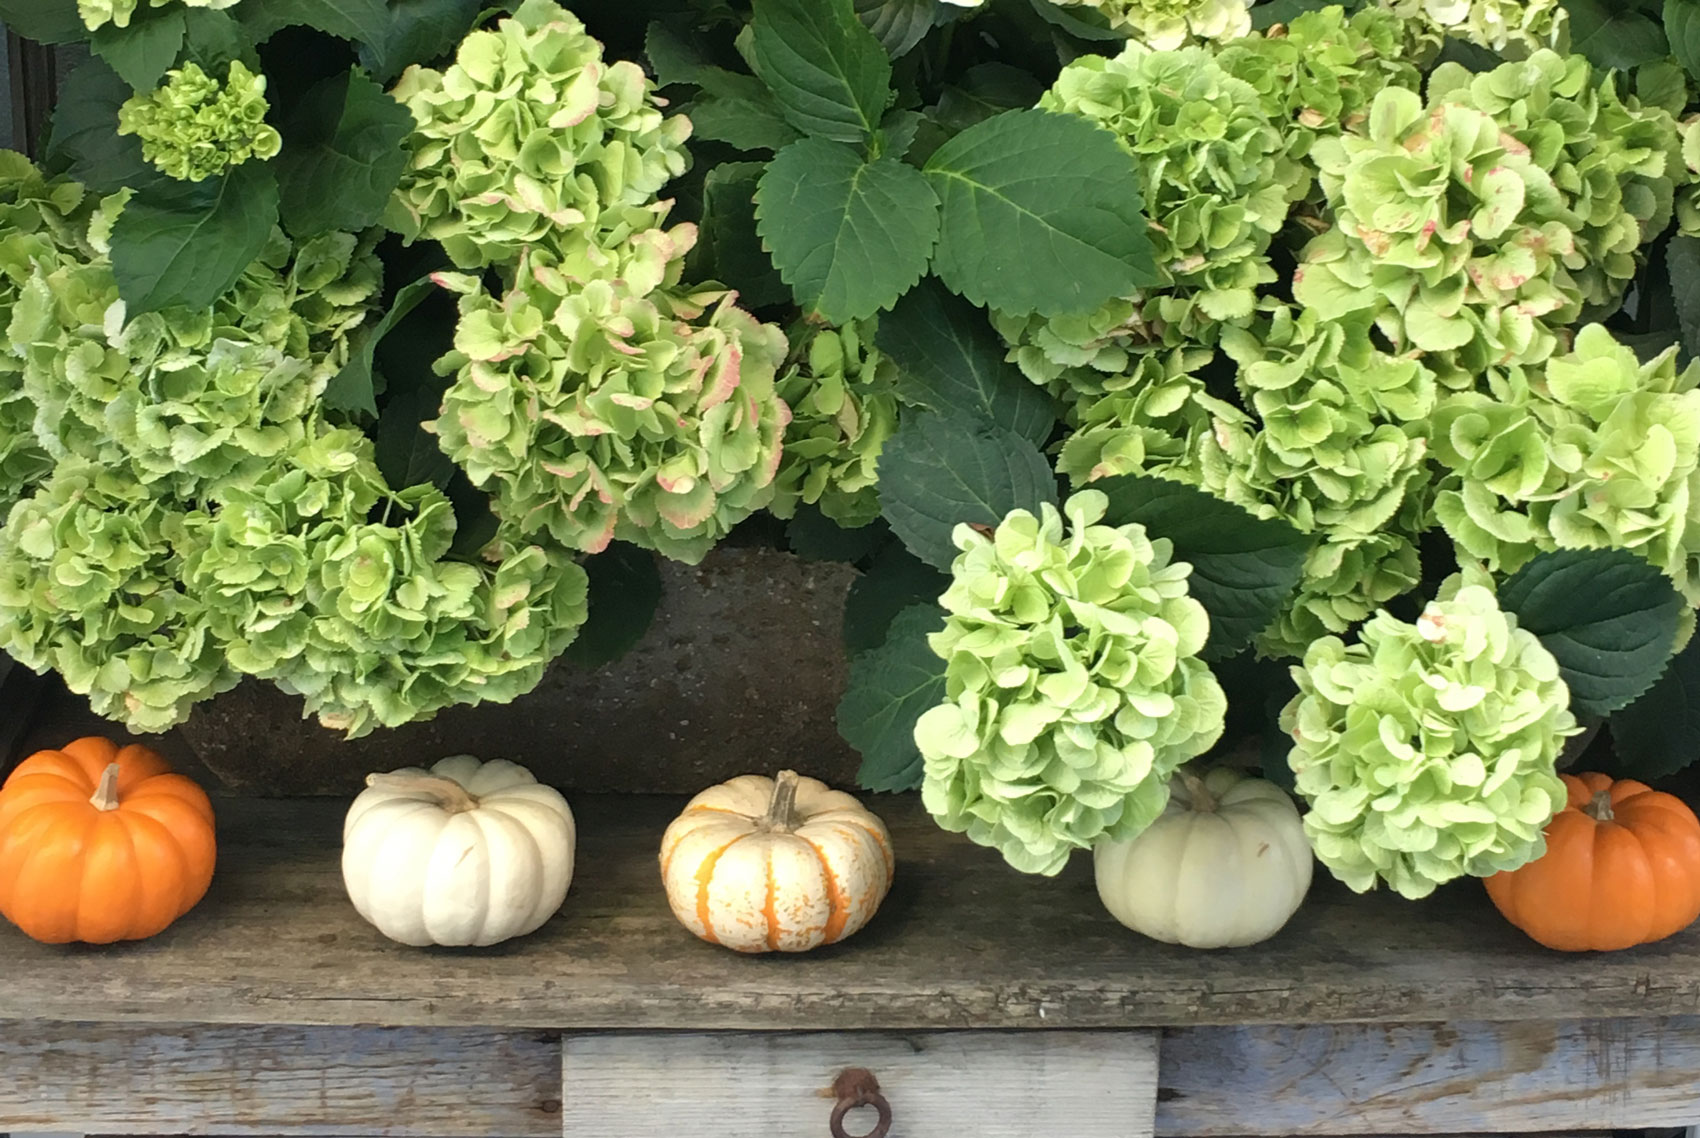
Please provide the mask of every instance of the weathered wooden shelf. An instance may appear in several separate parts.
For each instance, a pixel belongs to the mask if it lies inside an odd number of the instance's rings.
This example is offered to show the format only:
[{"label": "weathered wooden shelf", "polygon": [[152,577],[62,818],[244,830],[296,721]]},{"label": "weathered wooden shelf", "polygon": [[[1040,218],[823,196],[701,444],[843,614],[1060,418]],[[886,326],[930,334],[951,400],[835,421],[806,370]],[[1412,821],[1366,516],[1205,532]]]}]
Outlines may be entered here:
[{"label": "weathered wooden shelf", "polygon": [[844,944],[802,957],[743,957],[697,941],[675,923],[662,894],[654,856],[677,799],[581,797],[574,802],[582,826],[577,876],[562,914],[531,938],[489,950],[422,951],[391,944],[363,922],[345,899],[339,866],[342,802],[222,799],[220,868],[211,893],[198,909],[154,942],[106,948],[47,948],[0,928],[0,1020],[151,1024],[362,1025],[597,1030],[921,1030],[1478,1021],[1563,1021],[1700,1014],[1700,928],[1654,946],[1616,954],[1568,956],[1538,948],[1496,916],[1476,882],[1460,882],[1421,904],[1384,893],[1356,897],[1321,874],[1307,904],[1280,937],[1255,949],[1202,953],[1159,945],[1122,929],[1099,906],[1086,856],[1051,881],[1014,873],[994,853],[937,830],[912,798],[879,800],[901,858],[895,891],[870,927]]}]

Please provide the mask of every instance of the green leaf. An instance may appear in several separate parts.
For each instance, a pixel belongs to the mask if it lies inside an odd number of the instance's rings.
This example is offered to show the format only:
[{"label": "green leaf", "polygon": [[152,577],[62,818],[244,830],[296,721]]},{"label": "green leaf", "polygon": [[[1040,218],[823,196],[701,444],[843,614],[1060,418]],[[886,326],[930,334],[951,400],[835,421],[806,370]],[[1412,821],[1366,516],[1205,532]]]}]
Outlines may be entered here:
[{"label": "green leaf", "polygon": [[922,277],[938,234],[938,202],[921,173],[890,156],[866,163],[851,146],[820,139],[807,139],[788,146],[773,160],[760,182],[756,212],[759,234],[804,311],[837,325],[864,318],[890,306]]},{"label": "green leaf", "polygon": [[45,44],[60,44],[78,42],[88,39],[90,34],[80,17],[76,0],[0,0],[0,23],[4,23],[9,30],[26,39]]},{"label": "green leaf", "polygon": [[249,29],[256,43],[262,43],[283,27],[306,25],[347,40],[370,44],[383,43],[390,28],[390,17],[384,0],[245,0],[236,10],[238,19]]},{"label": "green leaf", "polygon": [[374,442],[375,460],[388,485],[395,491],[424,483],[445,489],[456,470],[454,462],[441,450],[436,435],[425,430],[423,425],[440,417],[442,398],[448,384],[431,375],[425,382],[415,383],[391,394],[378,421]]},{"label": "green leaf", "polygon": [[[1254,30],[1262,31],[1277,23],[1288,23],[1307,12],[1319,10],[1330,5],[1330,0],[1270,0],[1253,6],[1250,13]],[[1343,6],[1350,12],[1356,5],[1349,3]]]},{"label": "green leaf", "polygon": [[376,325],[360,339],[348,362],[328,384],[322,397],[323,405],[329,410],[377,416],[373,376],[373,363],[376,350],[386,335],[432,294],[437,285],[428,277],[410,283],[399,290],[389,310]]},{"label": "green leaf", "polygon": [[815,505],[802,504],[786,525],[786,539],[790,550],[803,560],[852,563],[860,561],[891,540],[889,530],[879,520],[854,528],[846,528],[829,518]]},{"label": "green leaf", "polygon": [[803,137],[784,117],[769,91],[755,78],[726,71],[715,77],[698,100],[688,105],[687,112],[693,124],[693,138],[722,142],[744,151],[777,151]]},{"label": "green leaf", "polygon": [[97,193],[108,194],[129,186],[140,193],[156,186],[176,185],[143,157],[140,141],[135,135],[117,135],[118,108],[133,94],[132,88],[105,61],[92,57],[72,71],[64,84],[54,114],[47,156],[50,164],[67,167],[74,178]]},{"label": "green leaf", "polygon": [[1110,27],[1106,19],[1090,9],[1064,8],[1049,0],[1030,0],[1031,7],[1048,23],[1079,39],[1098,42],[1114,42],[1127,40],[1125,34]]},{"label": "green leaf", "polygon": [[678,85],[700,85],[704,75],[722,70],[706,61],[698,48],[673,29],[658,21],[652,21],[647,28],[645,42],[645,53],[650,63],[652,73],[659,88]]},{"label": "green leaf", "polygon": [[881,646],[855,657],[850,664],[848,687],[837,710],[839,732],[863,757],[857,783],[871,791],[898,792],[918,789],[924,774],[923,760],[913,738],[914,726],[922,714],[945,699],[945,663],[929,648],[927,635],[943,627],[943,612],[935,605],[917,605],[903,611],[891,624],[888,637]]},{"label": "green leaf", "polygon": [[1671,53],[1690,75],[1700,79],[1700,0],[1664,0],[1663,11],[1664,31],[1669,43]]},{"label": "green leaf", "polygon": [[978,415],[1040,447],[1047,441],[1057,419],[1057,407],[1045,390],[1028,380],[1018,367],[1006,360],[1004,345],[982,311],[930,279],[905,295],[890,313],[880,319],[875,342],[898,364],[897,396],[906,403],[944,413],[963,411]]},{"label": "green leaf", "polygon": [[950,577],[927,565],[898,543],[892,542],[882,549],[865,572],[851,586],[847,594],[844,613],[844,638],[847,651],[853,656],[885,643],[890,625],[900,612],[914,604],[935,606],[950,584]]},{"label": "green leaf", "polygon": [[858,17],[892,58],[901,57],[914,48],[935,25],[940,6],[937,0],[854,0],[854,9]]},{"label": "green leaf", "polygon": [[225,74],[230,62],[239,58],[253,71],[259,72],[261,66],[257,52],[242,25],[228,11],[192,8],[183,11],[186,33],[182,59],[187,62],[194,62],[210,73]]},{"label": "green leaf", "polygon": [[276,162],[284,224],[295,238],[307,238],[332,230],[356,231],[377,224],[408,162],[404,143],[416,127],[410,110],[392,98],[364,72],[357,68],[314,85],[290,116],[285,133],[286,143]]},{"label": "green leaf", "polygon": [[178,305],[196,309],[208,307],[228,290],[265,247],[278,218],[278,192],[275,178],[264,164],[252,162],[234,167],[220,180],[188,188],[155,191],[132,198],[114,226],[111,241],[111,265],[130,317]]},{"label": "green leaf", "polygon": [[120,28],[110,23],[92,33],[91,46],[93,53],[106,61],[137,92],[151,92],[177,59],[183,47],[186,31],[183,9],[138,9],[128,28]]},{"label": "green leaf", "polygon": [[365,41],[360,52],[360,61],[380,83],[389,83],[411,64],[432,62],[452,51],[475,23],[483,6],[482,0],[390,0],[386,13],[386,27],[381,39]]},{"label": "green leaf", "polygon": [[1010,430],[973,418],[926,411],[903,415],[897,431],[887,442],[879,460],[879,493],[883,514],[899,538],[917,556],[936,568],[948,571],[957,553],[951,534],[958,524],[998,525],[1011,510],[1024,509],[1037,514],[1042,503],[1057,504],[1055,477],[1047,460],[1035,446]]},{"label": "green leaf", "polygon": [[1658,22],[1627,4],[1614,3],[1609,0],[1560,0],[1569,13],[1573,53],[1584,56],[1596,66],[1626,70],[1666,57],[1671,49]]},{"label": "green leaf", "polygon": [[844,142],[859,142],[872,134],[892,100],[890,59],[873,34],[857,19],[850,0],[755,0],[751,46],[753,67],[775,96],[788,120],[807,135]]},{"label": "green leaf", "polygon": [[583,562],[589,578],[589,619],[561,657],[580,668],[594,669],[616,661],[637,645],[652,624],[662,596],[662,585],[655,553],[621,542],[614,542],[604,551]]},{"label": "green leaf", "polygon": [[1516,615],[1521,626],[1536,634],[1557,660],[1571,692],[1573,710],[1580,715],[1603,716],[1622,708],[1653,686],[1670,660],[1684,601],[1671,582],[1656,567],[1626,550],[1566,550],[1540,555],[1502,584],[1499,591],[1501,606]]},{"label": "green leaf", "polygon": [[1242,650],[1271,622],[1296,589],[1313,539],[1282,521],[1262,519],[1196,488],[1154,477],[1128,475],[1097,480],[1091,487],[1109,495],[1108,525],[1142,524],[1152,537],[1172,541],[1175,558],[1194,565],[1188,588],[1211,615],[1210,637],[1204,653],[1205,659],[1225,659]]},{"label": "green leaf", "polygon": [[789,303],[791,294],[758,238],[754,198],[765,165],[758,163],[725,163],[710,171],[705,179],[702,242],[712,264],[711,277],[739,291],[741,305],[752,308]]},{"label": "green leaf", "polygon": [[1619,778],[1658,779],[1671,775],[1700,759],[1700,636],[1696,636],[1670,661],[1663,675],[1647,692],[1611,717],[1610,727]]},{"label": "green leaf", "polygon": [[1666,261],[1671,290],[1670,294],[1675,307],[1684,346],[1691,355],[1700,355],[1700,238],[1679,235],[1671,238],[1666,253]]},{"label": "green leaf", "polygon": [[1109,300],[1158,282],[1141,202],[1137,163],[1111,134],[1082,118],[1040,110],[1006,112],[968,129],[936,150],[924,171],[942,203],[942,222],[934,270],[950,288],[979,305],[1017,314],[1070,315],[1092,312]]},{"label": "green leaf", "polygon": [[934,113],[935,120],[955,133],[1007,111],[1035,106],[1044,92],[1044,85],[1025,71],[1007,64],[992,62],[977,65],[967,70],[958,84],[944,89]]}]

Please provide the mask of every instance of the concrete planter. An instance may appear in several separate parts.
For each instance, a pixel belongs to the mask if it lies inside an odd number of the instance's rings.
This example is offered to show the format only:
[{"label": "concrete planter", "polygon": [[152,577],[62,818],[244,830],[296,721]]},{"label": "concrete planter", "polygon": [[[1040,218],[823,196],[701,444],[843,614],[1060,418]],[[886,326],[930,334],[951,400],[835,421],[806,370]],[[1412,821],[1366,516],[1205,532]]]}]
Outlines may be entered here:
[{"label": "concrete planter", "polygon": [[788,766],[849,788],[859,760],[837,733],[833,714],[846,682],[847,663],[842,643],[842,605],[856,571],[840,563],[809,562],[772,550],[722,548],[696,567],[662,562],[663,600],[652,629],[626,658],[593,674],[557,664],[533,693],[510,704],[453,709],[432,720],[350,741],[301,717],[301,701],[254,681],[203,705],[179,732],[207,768],[231,789],[245,794],[344,795],[359,791],[367,774],[462,753],[520,761],[546,782],[569,790],[688,793],[739,773],[768,773]]}]

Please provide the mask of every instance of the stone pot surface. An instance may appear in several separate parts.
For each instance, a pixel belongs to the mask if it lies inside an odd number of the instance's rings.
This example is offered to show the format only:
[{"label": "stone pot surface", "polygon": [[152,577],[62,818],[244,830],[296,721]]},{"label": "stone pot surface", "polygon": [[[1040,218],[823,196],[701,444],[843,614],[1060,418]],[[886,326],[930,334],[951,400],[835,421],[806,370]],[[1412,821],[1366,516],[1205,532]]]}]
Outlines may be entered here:
[{"label": "stone pot surface", "polygon": [[663,599],[649,632],[625,658],[592,673],[557,662],[534,692],[511,703],[449,709],[432,720],[349,740],[302,717],[302,700],[254,680],[199,707],[179,732],[207,768],[233,791],[272,795],[351,795],[361,790],[366,775],[462,753],[519,761],[550,786],[589,792],[692,793],[737,774],[792,768],[850,790],[860,759],[838,735],[834,713],[848,678],[842,635],[843,603],[857,571],[842,563],[812,562],[769,549],[720,548],[695,567],[662,560]]}]

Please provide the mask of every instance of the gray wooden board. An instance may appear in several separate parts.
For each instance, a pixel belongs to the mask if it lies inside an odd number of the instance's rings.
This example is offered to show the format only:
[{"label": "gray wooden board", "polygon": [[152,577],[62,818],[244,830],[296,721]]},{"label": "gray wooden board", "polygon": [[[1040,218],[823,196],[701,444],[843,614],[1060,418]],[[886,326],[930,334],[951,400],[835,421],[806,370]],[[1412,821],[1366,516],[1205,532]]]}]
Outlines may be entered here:
[{"label": "gray wooden board", "polygon": [[1650,1128],[1700,1125],[1700,1016],[1662,1019],[1429,1025],[1394,1024],[1287,1027],[1216,1027],[1164,1032],[1158,1093],[1157,1133],[1168,1138],[1482,1132]]},{"label": "gray wooden board", "polygon": [[1306,905],[1276,939],[1251,949],[1203,953],[1156,944],[1123,929],[1102,910],[1085,855],[1054,880],[1018,874],[995,854],[939,830],[911,797],[870,800],[892,827],[899,864],[894,890],[868,928],[839,945],[802,956],[744,957],[696,940],[675,922],[662,893],[656,861],[659,837],[681,800],[573,796],[582,831],[576,877],[562,913],[532,937],[488,950],[415,950],[388,942],[360,919],[346,900],[339,867],[342,803],[220,800],[221,861],[212,891],[198,909],[153,941],[101,950],[44,947],[0,927],[0,1020],[439,1025],[575,1029],[804,1030],[1115,1027],[1361,1021],[1542,1020],[1700,1013],[1700,928],[1652,946],[1606,955],[1564,955],[1542,950],[1498,918],[1476,882],[1459,882],[1420,904],[1383,893],[1359,896],[1320,879]]},{"label": "gray wooden board", "polygon": [[0,1130],[120,1134],[229,1135],[308,1134],[329,1137],[383,1134],[400,1138],[553,1138],[559,1135],[559,1037],[463,1029],[433,1030],[370,1028],[215,1027],[165,1028],[82,1025],[0,1024]]},{"label": "gray wooden board", "polygon": [[[1061,1138],[1151,1138],[1158,1065],[1154,1032],[954,1032],[913,1034],[817,1032],[813,1033],[634,1033],[567,1036],[563,1042],[562,1118],[564,1138],[660,1136],[699,1138],[766,1138],[826,1135],[835,1101],[829,1089],[840,1071],[856,1066],[873,1072],[892,1112],[892,1134],[901,1138]],[[847,1119],[846,1133],[867,1134],[878,1115],[866,1108]]]}]

